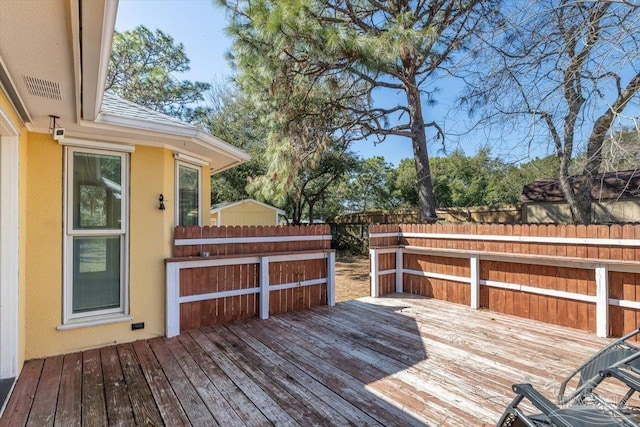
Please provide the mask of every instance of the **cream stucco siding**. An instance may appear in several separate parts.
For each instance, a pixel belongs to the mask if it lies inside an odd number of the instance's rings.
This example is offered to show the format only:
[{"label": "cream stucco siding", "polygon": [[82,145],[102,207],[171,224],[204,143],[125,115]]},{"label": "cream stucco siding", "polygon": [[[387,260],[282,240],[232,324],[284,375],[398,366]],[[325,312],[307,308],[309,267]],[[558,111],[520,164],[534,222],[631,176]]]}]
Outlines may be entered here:
[{"label": "cream stucco siding", "polygon": [[[131,157],[130,165],[129,294],[131,321],[65,330],[55,329],[62,323],[63,273],[63,148],[48,135],[29,134],[27,157],[28,167],[27,215],[26,222],[30,231],[26,240],[26,348],[25,355],[27,359],[71,352],[84,349],[164,335],[165,290],[164,259],[171,256],[174,218],[174,203],[168,202],[164,211],[158,209],[158,198],[161,193],[170,201],[175,200],[175,161],[171,150],[142,146],[137,146]],[[208,179],[203,179],[202,192],[203,206],[209,206],[210,200]],[[131,331],[132,322],[145,322],[145,329]],[[209,169],[204,167],[203,177],[208,177]]]},{"label": "cream stucco siding", "polygon": [[20,167],[27,167],[27,206],[26,267],[25,271],[26,281],[26,359],[59,352],[67,343],[67,337],[61,337],[55,328],[61,323],[62,290],[62,147],[48,135],[30,133],[27,150],[27,162]]}]

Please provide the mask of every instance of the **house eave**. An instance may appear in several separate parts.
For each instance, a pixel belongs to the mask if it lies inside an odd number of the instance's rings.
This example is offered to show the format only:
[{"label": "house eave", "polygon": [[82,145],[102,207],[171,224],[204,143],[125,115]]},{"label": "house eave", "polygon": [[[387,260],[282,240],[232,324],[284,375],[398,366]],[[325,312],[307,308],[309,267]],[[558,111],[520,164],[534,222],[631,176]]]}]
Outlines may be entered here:
[{"label": "house eave", "polygon": [[112,43],[115,30],[115,25],[117,14],[118,0],[87,1],[83,0],[80,19],[82,26],[79,49],[82,59],[81,78],[81,119],[88,120],[95,120],[100,114],[106,83]]},{"label": "house eave", "polygon": [[102,113],[96,121],[82,121],[79,128],[71,129],[68,133],[70,137],[83,138],[94,138],[98,136],[104,140],[122,143],[130,143],[134,141],[139,145],[160,147],[194,156],[207,162],[211,168],[211,174],[218,173],[246,162],[250,157],[247,153],[196,128],[149,122]]}]

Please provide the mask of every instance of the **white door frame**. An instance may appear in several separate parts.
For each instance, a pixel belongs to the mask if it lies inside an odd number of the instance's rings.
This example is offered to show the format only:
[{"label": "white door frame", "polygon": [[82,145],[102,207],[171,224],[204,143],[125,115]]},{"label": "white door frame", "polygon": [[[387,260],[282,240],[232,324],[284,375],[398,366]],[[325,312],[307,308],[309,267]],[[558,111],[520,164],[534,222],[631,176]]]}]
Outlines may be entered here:
[{"label": "white door frame", "polygon": [[19,132],[9,119],[7,115],[0,106],[0,379],[12,378],[18,376],[18,337],[19,285],[19,194],[18,190],[19,166]]}]

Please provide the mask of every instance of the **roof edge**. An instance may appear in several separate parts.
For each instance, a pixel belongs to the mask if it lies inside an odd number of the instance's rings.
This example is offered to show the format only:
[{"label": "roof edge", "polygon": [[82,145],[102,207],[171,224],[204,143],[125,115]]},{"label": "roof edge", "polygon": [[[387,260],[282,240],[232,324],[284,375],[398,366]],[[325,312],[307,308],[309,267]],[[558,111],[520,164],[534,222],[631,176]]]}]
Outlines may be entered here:
[{"label": "roof edge", "polygon": [[247,202],[252,202],[265,207],[275,210],[278,214],[282,215],[286,214],[284,210],[268,204],[259,201],[252,198],[243,199],[238,201],[226,203],[216,208],[211,209],[209,213],[216,213],[223,209],[231,207]]}]

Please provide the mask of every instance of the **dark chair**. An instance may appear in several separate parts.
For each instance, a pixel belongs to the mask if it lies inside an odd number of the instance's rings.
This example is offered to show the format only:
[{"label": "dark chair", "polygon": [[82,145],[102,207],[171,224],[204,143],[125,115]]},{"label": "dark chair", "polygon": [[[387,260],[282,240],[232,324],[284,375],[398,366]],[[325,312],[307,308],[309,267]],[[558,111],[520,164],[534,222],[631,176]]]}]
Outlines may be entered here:
[{"label": "dark chair", "polygon": [[[512,388],[517,395],[507,408],[496,425],[502,427],[547,427],[551,426],[564,427],[583,427],[638,426],[633,420],[622,412],[600,407],[579,405],[570,407],[560,407],[544,397],[529,384],[515,384]],[[525,414],[519,405],[525,397],[542,413],[534,415]]]},{"label": "dark chair", "polygon": [[[517,384],[512,387],[517,396],[506,409],[498,423],[498,427],[541,426],[569,426],[573,427],[592,426],[639,426],[637,408],[628,407],[627,402],[634,392],[640,391],[640,347],[628,343],[629,339],[640,333],[640,327],[632,332],[614,341],[597,352],[569,374],[561,384],[556,404],[548,400],[529,384]],[[628,392],[616,402],[600,397],[595,389],[607,377],[614,378],[628,387]],[[528,400],[541,413],[534,415],[527,415],[519,405],[524,399]]]},{"label": "dark chair", "polygon": [[[561,383],[557,399],[558,404],[564,405],[573,402],[579,401],[586,396],[590,395],[594,385],[599,384],[602,380],[600,373],[608,368],[627,363],[637,368],[640,368],[640,359],[636,359],[640,347],[629,343],[629,339],[640,333],[640,326],[639,328],[624,336],[612,342],[600,350],[584,362],[567,376],[565,380]],[[575,383],[575,387],[571,391],[567,391],[568,387]]]}]

